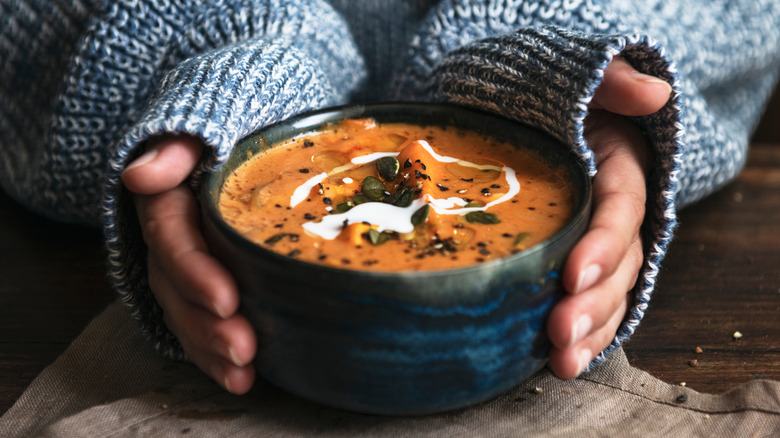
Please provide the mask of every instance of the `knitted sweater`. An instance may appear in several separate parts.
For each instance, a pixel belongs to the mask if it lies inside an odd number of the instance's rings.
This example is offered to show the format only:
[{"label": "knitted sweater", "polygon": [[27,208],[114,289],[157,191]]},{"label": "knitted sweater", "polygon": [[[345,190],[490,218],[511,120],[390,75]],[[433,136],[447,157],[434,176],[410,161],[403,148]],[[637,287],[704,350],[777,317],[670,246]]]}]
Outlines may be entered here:
[{"label": "knitted sweater", "polygon": [[11,196],[33,210],[59,220],[103,226],[109,257],[109,273],[116,289],[139,322],[141,329],[164,355],[182,360],[186,355],[165,326],[146,279],[146,251],[128,194],[119,183],[121,170],[142,151],[146,140],[164,133],[188,133],[202,138],[207,148],[199,172],[219,166],[238,139],[261,127],[302,111],[350,101],[394,99],[444,101],[494,112],[543,130],[573,148],[595,175],[596,169],[582,131],[586,109],[609,61],[619,53],[639,70],[665,79],[674,86],[671,101],[655,115],[635,118],[654,150],[654,159],[648,183],[647,214],[643,225],[645,260],[634,292],[634,303],[610,347],[596,359],[597,363],[632,334],[646,310],[663,257],[672,236],[677,208],[705,196],[732,179],[743,166],[748,139],[777,80],[780,63],[780,4],[772,0],[712,0],[705,6],[694,0],[407,0],[0,0],[0,184]]}]

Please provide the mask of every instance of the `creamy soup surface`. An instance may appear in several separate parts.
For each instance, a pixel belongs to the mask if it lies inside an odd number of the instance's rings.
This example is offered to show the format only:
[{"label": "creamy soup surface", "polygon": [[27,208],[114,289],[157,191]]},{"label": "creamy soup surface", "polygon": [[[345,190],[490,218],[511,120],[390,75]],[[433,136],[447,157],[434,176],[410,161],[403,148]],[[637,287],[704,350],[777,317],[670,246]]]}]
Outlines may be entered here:
[{"label": "creamy soup surface", "polygon": [[550,237],[568,221],[574,208],[573,190],[563,168],[551,167],[533,154],[485,136],[451,127],[420,126],[407,124],[377,124],[373,119],[350,119],[322,131],[301,136],[251,157],[226,179],[217,206],[227,223],[254,242],[270,250],[309,262],[350,269],[391,271],[448,269],[468,266],[517,253]]}]

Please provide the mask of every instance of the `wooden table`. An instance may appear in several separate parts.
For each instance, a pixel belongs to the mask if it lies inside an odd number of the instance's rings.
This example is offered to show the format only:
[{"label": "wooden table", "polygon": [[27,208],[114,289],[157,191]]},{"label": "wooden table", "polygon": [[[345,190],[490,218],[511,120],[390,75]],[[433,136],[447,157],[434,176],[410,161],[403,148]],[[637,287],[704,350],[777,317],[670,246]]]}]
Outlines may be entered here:
[{"label": "wooden table", "polygon": [[[701,392],[720,393],[748,380],[760,377],[780,380],[780,126],[766,122],[756,135],[745,171],[726,188],[697,204],[682,211],[677,235],[664,262],[660,279],[650,307],[640,327],[625,349],[632,364],[669,383],[685,382],[688,387]],[[5,412],[37,374],[54,360],[80,332],[114,297],[105,275],[101,237],[97,230],[53,223],[24,210],[0,193],[0,413]],[[780,111],[771,107],[765,120],[780,121]],[[738,331],[743,335],[736,341],[732,335]]]}]

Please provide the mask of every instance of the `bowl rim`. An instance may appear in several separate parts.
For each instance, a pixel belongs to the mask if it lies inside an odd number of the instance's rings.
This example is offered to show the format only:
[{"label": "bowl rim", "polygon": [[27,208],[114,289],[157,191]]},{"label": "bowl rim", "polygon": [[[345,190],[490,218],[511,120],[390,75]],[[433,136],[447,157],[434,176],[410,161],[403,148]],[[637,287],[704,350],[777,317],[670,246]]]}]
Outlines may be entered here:
[{"label": "bowl rim", "polygon": [[[562,153],[572,157],[571,167],[579,180],[583,192],[569,221],[551,236],[539,243],[515,254],[466,266],[448,269],[385,271],[380,270],[343,268],[310,262],[287,256],[266,248],[249,240],[226,222],[219,212],[216,197],[211,195],[221,191],[221,182],[217,177],[221,168],[205,173],[200,185],[200,199],[202,209],[223,236],[243,251],[296,268],[303,268],[319,272],[345,275],[358,274],[368,278],[380,280],[403,276],[410,279],[448,277],[458,274],[471,274],[492,268],[496,269],[509,265],[522,264],[523,259],[529,259],[555,245],[590,219],[592,199],[592,182],[585,164],[575,153],[572,147],[566,147],[562,142],[538,129],[490,112],[444,103],[394,101],[337,105],[303,112],[255,130],[237,141],[222,166],[226,165],[237,150],[236,146],[250,138],[271,130],[288,127],[297,132],[292,138],[319,130],[326,124],[349,118],[362,117],[371,117],[372,111],[412,110],[417,111],[448,111],[495,121],[504,124],[513,125],[520,129],[533,132],[546,138],[548,142],[560,148]],[[273,148],[279,142],[267,146]]]}]

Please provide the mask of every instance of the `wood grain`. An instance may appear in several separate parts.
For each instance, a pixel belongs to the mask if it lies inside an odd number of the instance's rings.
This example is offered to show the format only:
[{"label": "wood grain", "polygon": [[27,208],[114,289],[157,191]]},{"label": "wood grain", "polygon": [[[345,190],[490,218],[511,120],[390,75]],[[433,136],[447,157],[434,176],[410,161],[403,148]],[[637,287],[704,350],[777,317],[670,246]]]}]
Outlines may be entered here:
[{"label": "wood grain", "polygon": [[107,280],[101,235],[98,230],[53,222],[25,210],[0,191],[0,413],[5,412],[35,377],[52,362],[98,313],[115,298]]},{"label": "wood grain", "polygon": [[[630,363],[669,383],[685,382],[688,387],[701,392],[722,393],[747,380],[761,377],[780,380],[780,144],[754,144],[750,151],[747,167],[736,180],[712,196],[681,211],[679,215],[680,224],[674,241],[664,262],[657,287],[649,309],[639,329],[625,347]],[[736,341],[732,335],[738,331],[743,335]],[[697,366],[689,366],[690,360],[698,360]],[[699,355],[694,352],[697,346],[704,350]]]}]

